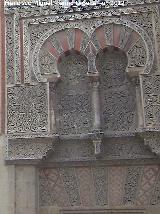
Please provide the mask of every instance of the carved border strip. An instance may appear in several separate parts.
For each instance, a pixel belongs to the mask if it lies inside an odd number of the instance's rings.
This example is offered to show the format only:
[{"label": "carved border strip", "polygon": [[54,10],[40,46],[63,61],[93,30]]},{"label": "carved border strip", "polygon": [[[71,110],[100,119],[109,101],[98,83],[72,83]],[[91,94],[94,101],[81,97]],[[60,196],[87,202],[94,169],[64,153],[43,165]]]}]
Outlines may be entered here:
[{"label": "carved border strip", "polygon": [[[120,7],[120,5],[113,5],[115,6],[109,5],[102,6],[100,5],[90,6],[79,8],[78,7],[72,8],[65,8],[59,4],[55,4],[51,6],[37,7],[23,7],[23,6],[15,8],[11,7],[4,8],[6,9],[6,13],[12,13],[16,12],[20,13],[21,17],[27,17],[32,16],[35,14],[36,16],[40,15],[39,16],[48,14],[52,15],[53,14],[57,14],[62,13],[60,14],[68,13],[92,11],[103,10],[112,10]],[[145,0],[140,0],[137,4],[137,1],[126,1],[125,6],[124,4],[123,8],[133,7],[137,6],[138,7],[144,5],[150,6],[159,4],[159,0],[154,0],[146,2]]]},{"label": "carved border strip", "polygon": [[19,16],[20,15],[16,14],[14,16],[14,33],[13,31],[14,37],[14,55],[15,53],[14,60],[14,69],[15,79],[15,83],[21,83],[20,65],[20,30],[19,25],[20,27],[19,22]]},{"label": "carved border strip", "polygon": [[30,50],[29,49],[29,42],[30,38],[29,37],[28,28],[29,20],[25,19],[27,20],[23,20],[24,32],[24,45],[23,43],[24,49],[24,54],[23,52],[24,56],[23,55],[24,59],[24,82],[26,83],[30,83],[31,80],[30,73],[29,61],[30,63],[29,56],[30,58],[29,54]]}]

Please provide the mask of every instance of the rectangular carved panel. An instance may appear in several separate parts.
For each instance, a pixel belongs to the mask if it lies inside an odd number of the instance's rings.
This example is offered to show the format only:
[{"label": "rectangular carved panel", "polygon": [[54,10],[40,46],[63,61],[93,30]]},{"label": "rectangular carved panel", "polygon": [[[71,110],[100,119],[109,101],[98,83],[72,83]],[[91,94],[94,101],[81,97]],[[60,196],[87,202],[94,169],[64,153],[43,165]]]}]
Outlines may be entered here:
[{"label": "rectangular carved panel", "polygon": [[160,128],[160,122],[159,124],[160,118],[160,75],[157,75],[154,74],[150,75],[146,75],[141,77],[142,82],[143,98],[144,117],[145,127],[148,128]]},{"label": "rectangular carved panel", "polygon": [[[124,166],[120,167],[114,166],[93,166],[80,166],[64,167],[60,166],[56,168],[51,168],[47,167],[39,169],[39,200],[40,208],[51,207],[57,206],[60,209],[65,209],[67,214],[74,213],[108,213],[112,212],[106,209],[106,205],[111,208],[116,207],[126,208],[127,206],[135,209],[129,211],[117,212],[132,214],[137,207],[142,207],[151,205],[151,201],[153,203],[159,204],[159,201],[157,199],[159,194],[155,191],[155,187],[159,185],[158,181],[160,169],[157,164],[150,167],[142,166],[131,165],[126,167]],[[96,212],[97,207],[102,209]],[[142,213],[138,211],[134,213]],[[112,176],[116,176],[115,178]]]},{"label": "rectangular carved panel", "polygon": [[46,132],[48,129],[48,113],[47,92],[47,86],[44,84],[39,84],[37,85],[18,86],[12,87],[8,87],[7,95],[8,97],[8,133],[10,134],[25,133]]}]

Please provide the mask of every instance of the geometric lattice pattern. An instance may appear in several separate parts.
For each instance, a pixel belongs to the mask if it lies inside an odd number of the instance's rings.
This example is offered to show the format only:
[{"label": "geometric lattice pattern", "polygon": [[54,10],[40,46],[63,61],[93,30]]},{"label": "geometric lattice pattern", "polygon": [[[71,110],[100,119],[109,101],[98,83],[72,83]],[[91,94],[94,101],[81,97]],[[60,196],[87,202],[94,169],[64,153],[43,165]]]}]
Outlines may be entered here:
[{"label": "geometric lattice pattern", "polygon": [[155,185],[160,171],[158,165],[149,166],[139,167],[135,166],[125,167],[103,167],[99,166],[95,167],[73,167],[69,168],[67,167],[54,169],[52,168],[43,168],[39,169],[39,198],[41,207],[46,206],[50,206],[57,205],[61,207],[67,207],[76,206],[87,207],[104,206],[108,204],[111,206],[131,205],[141,206],[150,204],[153,201],[150,199],[154,198]]},{"label": "geometric lattice pattern", "polygon": [[136,204],[141,205],[145,205],[149,204],[152,194],[153,189],[155,184],[157,173],[159,169],[158,166],[148,166],[144,167],[142,175],[140,185],[139,183],[140,188],[137,193],[137,200]]}]

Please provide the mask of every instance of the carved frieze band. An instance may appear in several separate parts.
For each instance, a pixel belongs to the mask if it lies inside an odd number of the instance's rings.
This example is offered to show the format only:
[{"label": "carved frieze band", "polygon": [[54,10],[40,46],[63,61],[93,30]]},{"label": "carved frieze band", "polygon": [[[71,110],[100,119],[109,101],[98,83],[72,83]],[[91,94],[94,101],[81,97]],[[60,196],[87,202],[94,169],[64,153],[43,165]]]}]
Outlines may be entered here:
[{"label": "carved frieze band", "polygon": [[[77,207],[81,208],[90,207],[94,208],[98,205],[102,207],[108,205],[108,200],[110,203],[112,198],[113,199],[110,205],[115,206],[128,206],[132,207],[141,206],[148,206],[152,204],[157,205],[160,203],[158,198],[159,194],[159,168],[157,165],[147,166],[134,166],[127,166],[120,167],[112,166],[108,167],[104,166],[73,167],[43,168],[39,168],[39,199],[40,207],[54,206],[55,204],[61,207],[66,207],[71,208]],[[112,175],[116,175],[116,179],[113,177],[110,179]],[[138,196],[140,200],[136,200]],[[116,185],[117,189],[114,189]]]}]

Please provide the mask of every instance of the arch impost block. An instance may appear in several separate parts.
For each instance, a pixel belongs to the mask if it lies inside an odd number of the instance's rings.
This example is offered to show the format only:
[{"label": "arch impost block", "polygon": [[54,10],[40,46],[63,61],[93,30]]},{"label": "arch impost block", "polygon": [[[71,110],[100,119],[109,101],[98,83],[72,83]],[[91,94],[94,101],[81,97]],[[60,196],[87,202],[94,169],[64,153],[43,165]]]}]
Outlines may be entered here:
[{"label": "arch impost block", "polygon": [[138,67],[132,66],[134,67],[127,67],[127,73],[129,77],[138,77],[139,75],[144,73],[144,68],[145,70],[144,66],[138,66],[140,67],[136,66]]}]

